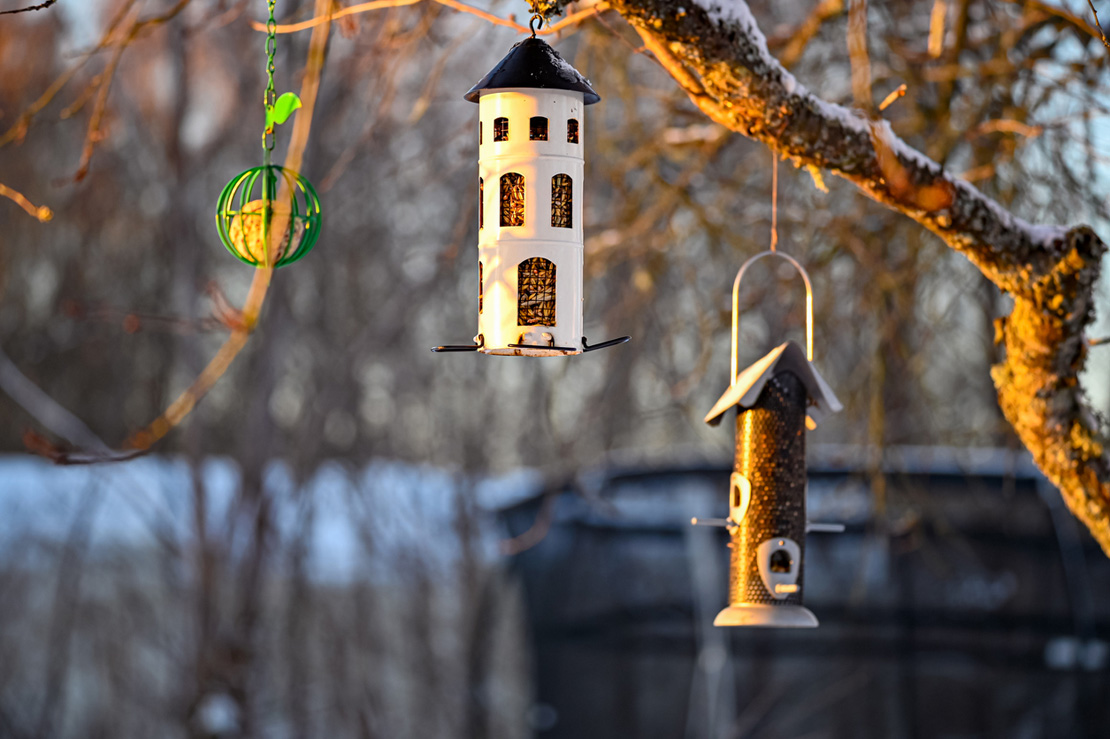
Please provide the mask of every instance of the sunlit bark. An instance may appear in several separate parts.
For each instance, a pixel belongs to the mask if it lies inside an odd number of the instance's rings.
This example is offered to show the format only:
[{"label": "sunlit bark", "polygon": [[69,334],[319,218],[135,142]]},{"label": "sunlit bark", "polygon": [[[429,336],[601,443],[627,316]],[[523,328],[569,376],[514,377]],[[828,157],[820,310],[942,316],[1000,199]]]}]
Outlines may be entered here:
[{"label": "sunlit bark", "polygon": [[987,278],[1015,299],[1012,314],[999,322],[999,340],[1005,343],[1006,357],[992,371],[1002,411],[1047,477],[1057,485],[1072,512],[1085,523],[1106,552],[1110,554],[1110,463],[1095,415],[1086,405],[1077,379],[1088,352],[1084,331],[1093,316],[1093,292],[1106,246],[1089,227],[1037,227],[1020,219],[897,138],[887,123],[821,100],[798,83],[768,51],[765,40],[743,0],[616,0],[612,4],[642,36],[644,43],[707,116],[734,131],[764,143],[798,165],[826,169],[856,185],[873,199],[916,220],[971,260]]}]

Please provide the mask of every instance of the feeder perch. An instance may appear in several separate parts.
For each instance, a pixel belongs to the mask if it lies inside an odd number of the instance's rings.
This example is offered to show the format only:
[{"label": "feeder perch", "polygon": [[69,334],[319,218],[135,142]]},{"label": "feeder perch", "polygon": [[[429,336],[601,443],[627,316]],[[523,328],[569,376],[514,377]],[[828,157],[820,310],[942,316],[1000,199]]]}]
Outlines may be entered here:
[{"label": "feeder perch", "polygon": [[463,97],[479,104],[479,264],[478,334],[471,345],[439,346],[432,351],[479,351],[486,354],[517,356],[557,356],[578,354],[629,341],[627,336],[591,345],[583,335],[583,246],[582,209],[584,107],[601,100],[590,84],[548,44],[534,35],[518,44]]},{"label": "feeder perch", "polygon": [[282,228],[282,238],[273,238],[271,262],[275,268],[296,262],[311,250],[319,235],[321,223],[321,205],[313,186],[305,177],[277,165],[268,165],[247,170],[230,181],[223,191],[218,201],[216,219],[221,240],[229,252],[244,262],[256,266],[266,266],[266,253],[273,229]]},{"label": "feeder perch", "polygon": [[[737,408],[735,461],[730,483],[728,519],[696,522],[727,527],[731,538],[729,605],[718,614],[713,624],[720,626],[817,627],[817,619],[803,604],[805,534],[809,530],[831,531],[842,530],[838,525],[806,523],[806,431],[827,415],[841,410],[840,402],[812,364],[812,289],[807,273],[793,258],[777,252],[764,252],[749,259],[739,270],[733,285],[731,384],[704,420],[716,426],[730,409]],[[737,373],[738,291],[742,276],[751,263],[767,255],[782,257],[799,269],[806,286],[806,350],[789,340],[741,372]]]}]

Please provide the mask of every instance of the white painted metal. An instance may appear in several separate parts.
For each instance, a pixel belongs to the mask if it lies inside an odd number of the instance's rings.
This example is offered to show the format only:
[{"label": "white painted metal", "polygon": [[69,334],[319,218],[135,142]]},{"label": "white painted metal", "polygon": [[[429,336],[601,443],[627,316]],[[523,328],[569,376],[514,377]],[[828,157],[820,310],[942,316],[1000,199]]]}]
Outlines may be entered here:
[{"label": "white painted metal", "polygon": [[740,283],[744,274],[750,265],[766,256],[776,256],[786,260],[794,266],[803,278],[806,289],[806,361],[813,362],[813,343],[812,286],[808,274],[798,261],[784,253],[776,251],[765,251],[757,254],[745,261],[738,271],[735,278],[732,293],[732,343],[730,384],[735,385],[738,377],[738,330],[739,314],[738,299]]},{"label": "white painted metal", "polygon": [[[479,316],[479,332],[484,339],[483,353],[504,355],[555,356],[581,353],[583,330],[583,230],[582,226],[584,114],[583,93],[549,89],[502,89],[482,92],[478,104],[482,129],[478,171],[483,183],[484,226],[479,229],[479,254],[483,278],[483,307]],[[517,265],[531,257],[542,257],[556,264],[556,305],[554,326],[520,326],[517,322]],[[500,227],[500,178],[506,173],[517,173],[525,177],[525,217],[523,226]],[[551,226],[552,178],[559,173],[572,177],[572,228]],[[529,141],[530,119],[536,115],[548,118],[548,141]],[[508,141],[494,142],[494,120],[503,117],[508,119]],[[578,121],[578,144],[567,142],[567,120]],[[510,344],[529,344],[529,348],[515,348]]]}]

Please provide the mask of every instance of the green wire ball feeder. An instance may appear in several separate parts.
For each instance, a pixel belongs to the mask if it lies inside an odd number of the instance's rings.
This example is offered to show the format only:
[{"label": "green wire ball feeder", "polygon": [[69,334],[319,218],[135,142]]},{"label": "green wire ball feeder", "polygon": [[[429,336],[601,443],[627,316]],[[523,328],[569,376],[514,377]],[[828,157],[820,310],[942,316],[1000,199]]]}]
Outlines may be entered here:
[{"label": "green wire ball feeder", "polygon": [[[264,164],[244,171],[231,180],[222,191],[216,208],[216,221],[220,239],[231,254],[249,265],[280,267],[298,261],[313,248],[319,236],[321,225],[321,203],[311,183],[296,171],[271,163],[275,127],[286,122],[302,102],[294,93],[286,93],[277,98],[274,89],[274,61],[276,42],[275,0],[267,0],[269,14],[266,45],[268,83],[264,95],[266,125],[263,134]],[[273,232],[281,228],[280,237]]]},{"label": "green wire ball feeder", "polygon": [[[307,254],[317,242],[321,226],[321,204],[313,185],[302,175],[277,165],[272,164],[249,169],[232,179],[223,190],[217,205],[217,226],[221,240],[230,253],[245,263],[257,266],[265,266],[267,246],[273,240],[272,265],[278,267],[293,263]],[[283,227],[281,238],[270,236],[274,227]]]}]

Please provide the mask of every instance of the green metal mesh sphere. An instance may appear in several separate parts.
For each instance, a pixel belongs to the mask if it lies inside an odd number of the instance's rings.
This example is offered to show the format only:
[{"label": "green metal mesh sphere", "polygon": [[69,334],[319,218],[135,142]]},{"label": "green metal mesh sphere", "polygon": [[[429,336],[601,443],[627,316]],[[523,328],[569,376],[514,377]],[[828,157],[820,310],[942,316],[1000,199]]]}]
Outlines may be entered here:
[{"label": "green metal mesh sphere", "polygon": [[310,251],[318,238],[321,226],[321,203],[311,183],[301,175],[277,165],[267,165],[246,170],[230,181],[222,192],[217,205],[216,220],[221,240],[229,252],[244,262],[256,266],[266,266],[266,252],[273,224],[284,223],[283,237],[275,240],[272,257],[273,266],[280,267],[298,260]]}]

